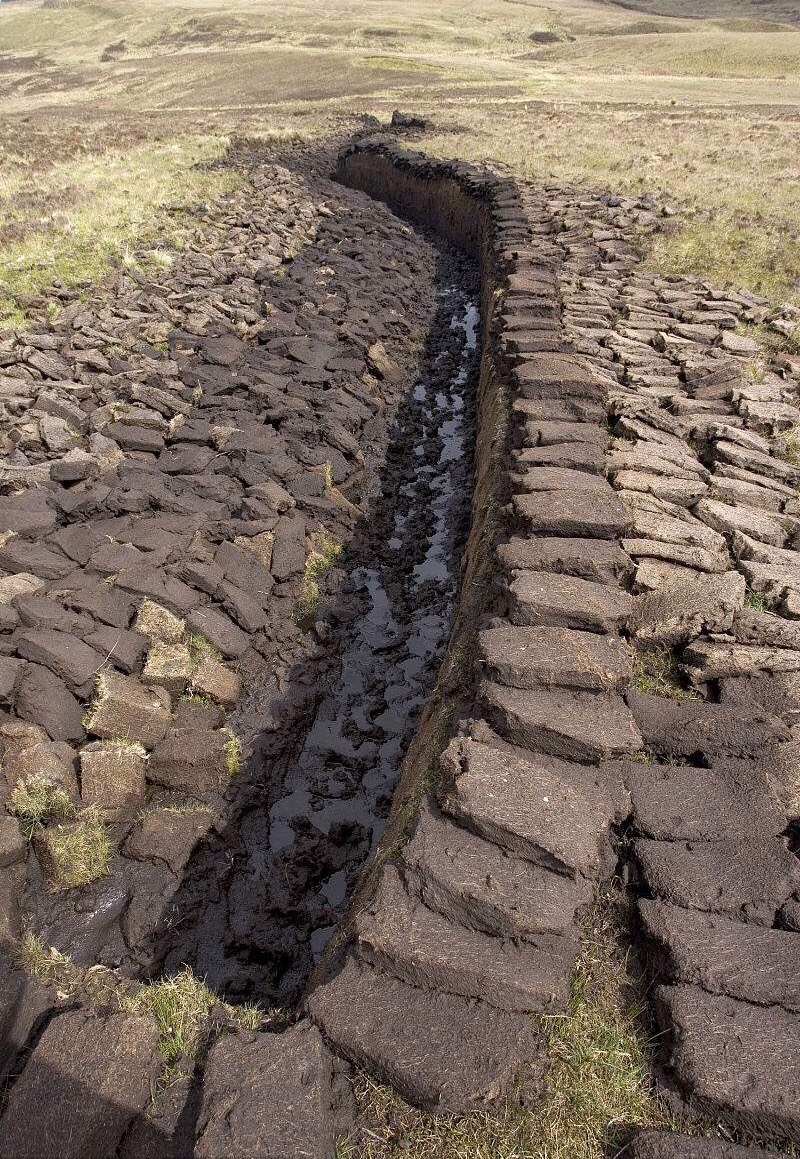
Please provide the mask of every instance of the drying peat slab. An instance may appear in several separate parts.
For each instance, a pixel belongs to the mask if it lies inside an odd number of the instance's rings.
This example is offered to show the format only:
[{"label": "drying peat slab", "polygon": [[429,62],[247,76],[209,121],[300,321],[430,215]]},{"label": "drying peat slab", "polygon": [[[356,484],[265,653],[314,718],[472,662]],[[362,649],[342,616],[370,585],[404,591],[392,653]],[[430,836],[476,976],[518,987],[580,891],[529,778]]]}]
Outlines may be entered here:
[{"label": "drying peat slab", "polygon": [[[0,818],[0,909],[4,939],[1,1152],[13,1156],[329,1157],[353,1115],[347,1071],[354,1064],[434,1113],[491,1107],[522,1079],[529,1099],[547,1082],[547,1044],[536,1017],[567,1012],[583,917],[618,867],[620,826],[654,987],[661,1078],[690,1106],[747,1139],[800,1140],[798,1000],[792,967],[800,922],[800,881],[790,824],[800,817],[797,765],[800,476],[789,441],[800,366],[788,356],[750,372],[757,350],[733,330],[743,322],[790,324],[760,299],[642,272],[633,242],[659,219],[654,202],[527,186],[461,164],[431,161],[379,138],[359,140],[340,155],[334,183],[326,150],[299,150],[287,170],[243,144],[227,160],[247,173],[243,191],[207,213],[207,251],[186,253],[158,277],[122,275],[110,295],[73,301],[0,344],[5,461],[0,471],[0,683],[5,813]],[[640,1131],[630,1154],[745,1159],[760,1152],[718,1140]],[[198,1008],[186,1032],[169,1003],[183,985]]]},{"label": "drying peat slab", "polygon": [[[615,377],[606,397],[610,434],[605,473],[627,511],[629,526],[619,542],[635,569],[626,579],[632,602],[620,627],[638,653],[641,672],[625,698],[642,738],[641,755],[604,766],[629,792],[631,879],[639,898],[641,943],[656,983],[659,1076],[694,1113],[737,1133],[740,1141],[769,1139],[777,1147],[800,1138],[800,1105],[797,1100],[797,1006],[791,965],[800,946],[800,889],[794,824],[800,814],[796,731],[800,690],[794,673],[798,650],[798,471],[793,441],[797,425],[798,360],[788,354],[768,358],[754,339],[734,332],[747,324],[792,328],[792,312],[775,310],[758,297],[688,280],[666,281],[643,270],[630,253],[625,201],[590,197],[578,206],[570,193],[558,192],[549,201],[565,233],[561,285],[564,334],[578,352]],[[633,1155],[742,1156],[756,1153],[728,1143],[644,1132],[628,1148]],[[587,242],[587,233],[605,229],[601,243]],[[526,566],[521,550],[505,566]]]}]

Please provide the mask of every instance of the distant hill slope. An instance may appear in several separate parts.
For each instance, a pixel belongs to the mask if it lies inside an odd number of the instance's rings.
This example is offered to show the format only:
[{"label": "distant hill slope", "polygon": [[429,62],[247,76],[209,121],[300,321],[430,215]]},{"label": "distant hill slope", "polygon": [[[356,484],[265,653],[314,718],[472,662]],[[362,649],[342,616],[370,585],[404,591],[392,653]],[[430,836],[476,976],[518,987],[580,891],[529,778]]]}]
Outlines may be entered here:
[{"label": "distant hill slope", "polygon": [[654,15],[669,16],[681,18],[743,20],[800,24],[800,0],[615,0],[613,6]]}]

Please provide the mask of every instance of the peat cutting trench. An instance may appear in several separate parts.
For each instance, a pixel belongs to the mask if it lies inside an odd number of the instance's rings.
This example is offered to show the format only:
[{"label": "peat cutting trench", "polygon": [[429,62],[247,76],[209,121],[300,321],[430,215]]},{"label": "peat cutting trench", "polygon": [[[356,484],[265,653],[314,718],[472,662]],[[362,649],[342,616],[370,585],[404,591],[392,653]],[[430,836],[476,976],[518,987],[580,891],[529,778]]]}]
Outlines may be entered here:
[{"label": "peat cutting trench", "polygon": [[32,305],[29,328],[0,338],[3,463],[0,467],[0,709],[3,767],[0,843],[1,1159],[329,1159],[353,1123],[352,1068],[360,1068],[424,1111],[461,1113],[544,1096],[550,1061],[545,1016],[565,1014],[584,935],[611,890],[626,894],[656,1031],[652,1077],[686,1135],[616,1124],[609,1145],[636,1159],[755,1159],[800,1141],[800,877],[793,828],[800,816],[800,518],[796,355],[763,352],[748,326],[780,339],[798,333],[798,312],[691,278],[661,278],[642,267],[638,243],[663,217],[654,200],[527,183],[401,148],[394,135],[361,135],[342,150],[299,146],[279,163],[259,142],[235,141],[225,159],[242,184],[214,206],[197,206],[193,243],[165,270],[131,268],[87,298],[58,285]]},{"label": "peat cutting trench", "polygon": [[[386,444],[375,495],[362,495],[369,508],[336,564],[341,577],[332,599],[317,614],[315,631],[327,644],[324,673],[315,673],[310,702],[293,727],[257,736],[247,775],[225,810],[223,831],[200,845],[185,868],[182,883],[162,920],[154,960],[160,970],[178,971],[186,962],[219,993],[230,999],[250,999],[269,1006],[294,1004],[341,915],[360,870],[383,833],[400,768],[448,640],[469,513],[477,349],[474,271],[450,251],[437,260],[433,322],[412,391],[400,401]],[[305,661],[285,677],[288,686],[309,680]]]}]

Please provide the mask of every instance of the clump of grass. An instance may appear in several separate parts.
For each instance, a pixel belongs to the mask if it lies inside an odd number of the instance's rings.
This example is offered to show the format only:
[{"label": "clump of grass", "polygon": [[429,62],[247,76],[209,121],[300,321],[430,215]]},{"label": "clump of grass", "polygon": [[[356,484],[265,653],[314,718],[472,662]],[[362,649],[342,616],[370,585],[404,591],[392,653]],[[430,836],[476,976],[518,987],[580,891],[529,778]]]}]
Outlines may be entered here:
[{"label": "clump of grass", "polygon": [[219,1003],[232,1023],[242,1030],[257,1031],[281,1012],[277,1010],[265,1010],[254,1002],[236,1006],[221,1002],[217,995],[187,967],[180,974],[143,985],[135,993],[124,992],[115,973],[97,965],[86,971],[78,970],[71,958],[43,942],[41,938],[29,931],[15,945],[13,955],[14,965],[44,984],[59,989],[62,997],[79,990],[91,1003],[106,1006],[112,1000],[129,1013],[152,1017],[159,1028],[159,1049],[167,1066],[171,1067],[182,1057],[194,1058],[202,1038],[203,1029],[214,1006]]},{"label": "clump of grass", "polygon": [[40,938],[31,932],[26,932],[14,947],[13,958],[15,966],[44,984],[50,986],[62,985],[66,976],[71,975],[74,969],[71,959],[54,948],[46,945]]},{"label": "clump of grass", "polygon": [[[769,362],[777,360],[785,355],[800,355],[800,322],[787,333],[777,329],[769,323],[764,323],[743,323],[738,328],[738,332],[756,340],[761,348],[761,353],[754,358],[755,365],[763,367],[765,372]],[[750,378],[749,367],[745,371],[745,377]],[[763,372],[761,378],[755,381],[763,381]]]},{"label": "clump of grass", "polygon": [[24,781],[20,781],[11,792],[8,804],[9,810],[19,818],[23,831],[29,840],[38,826],[48,821],[63,821],[73,818],[76,813],[76,808],[66,790],[44,776],[33,776]]},{"label": "clump of grass", "polygon": [[258,1031],[263,1027],[269,1015],[256,1003],[247,1003],[237,1006],[226,1004],[226,1009],[231,1019],[236,1025],[245,1030]]},{"label": "clump of grass", "polygon": [[190,656],[193,666],[196,666],[204,656],[208,656],[222,663],[223,659],[221,652],[210,643],[206,638],[199,634],[189,634],[186,639],[186,644],[189,650]]},{"label": "clump of grass", "polygon": [[763,361],[759,357],[749,361],[745,367],[743,373],[744,378],[749,382],[758,385],[764,382],[766,371],[766,367]]},{"label": "clump of grass", "polygon": [[184,693],[179,697],[179,701],[183,703],[189,703],[205,707],[211,706],[213,702],[209,696],[196,693]]},{"label": "clump of grass", "polygon": [[100,1009],[107,1009],[110,1004],[119,1004],[119,978],[114,971],[104,966],[94,965],[85,970],[78,968],[69,956],[46,944],[31,931],[27,931],[14,947],[12,957],[15,966],[55,991],[59,1002],[69,1001],[79,994],[81,1002]]},{"label": "clump of grass", "polygon": [[231,778],[238,774],[241,768],[242,750],[242,745],[240,739],[229,729],[225,729],[228,738],[225,744],[225,753],[226,769],[228,774]]},{"label": "clump of grass", "polygon": [[780,438],[780,442],[778,446],[777,455],[783,460],[796,466],[800,466],[800,426],[784,431]]},{"label": "clump of grass", "polygon": [[319,606],[320,600],[319,581],[336,563],[343,553],[343,546],[335,537],[324,531],[314,535],[312,548],[306,560],[300,594],[297,605],[297,612],[300,617],[312,616]]},{"label": "clump of grass", "polygon": [[183,1057],[194,1059],[202,1040],[204,1030],[213,1007],[219,1005],[234,1025],[243,1030],[259,1031],[277,1011],[266,1011],[255,1003],[235,1005],[224,1002],[187,966],[178,974],[144,985],[137,991],[122,998],[123,1009],[135,1014],[151,1016],[159,1027],[159,1050],[166,1064],[170,1068]]},{"label": "clump of grass", "polygon": [[565,1015],[539,1017],[551,1063],[542,1100],[528,1109],[512,1098],[491,1112],[477,1112],[464,1116],[431,1116],[410,1107],[388,1087],[381,1086],[364,1074],[357,1076],[358,1126],[349,1140],[340,1142],[337,1159],[434,1159],[601,1159],[619,1126],[667,1126],[668,1116],[655,1097],[649,1073],[649,1045],[641,1023],[644,1000],[629,978],[627,954],[622,942],[620,917],[613,904],[600,908],[588,929],[572,985],[569,1006]]},{"label": "clump of grass", "polygon": [[52,890],[63,890],[83,886],[107,874],[109,864],[115,850],[99,813],[88,809],[76,821],[47,828],[42,837],[43,851]]},{"label": "clump of grass", "polygon": [[666,697],[679,701],[695,700],[699,698],[698,693],[682,685],[675,655],[667,645],[658,645],[653,647],[637,650],[635,655],[634,670],[632,681],[632,687],[639,692],[657,696]]},{"label": "clump of grass", "polygon": [[180,974],[143,986],[138,992],[123,999],[123,1008],[132,1013],[151,1016],[157,1023],[159,1030],[159,1049],[167,1065],[173,1064],[182,1056],[195,1057],[200,1043],[203,1029],[212,1008],[217,1001],[216,995],[187,967]]},{"label": "clump of grass", "polygon": [[761,594],[748,589],[745,595],[745,605],[756,611],[766,613],[771,611],[771,608],[765,597]]}]

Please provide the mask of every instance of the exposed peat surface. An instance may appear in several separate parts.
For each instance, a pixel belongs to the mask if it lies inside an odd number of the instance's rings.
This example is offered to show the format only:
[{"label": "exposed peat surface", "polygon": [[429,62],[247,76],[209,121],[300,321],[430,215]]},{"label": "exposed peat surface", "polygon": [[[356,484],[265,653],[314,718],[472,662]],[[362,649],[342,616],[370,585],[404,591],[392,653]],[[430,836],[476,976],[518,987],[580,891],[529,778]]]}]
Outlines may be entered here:
[{"label": "exposed peat surface", "polygon": [[[83,297],[60,286],[33,303],[30,328],[0,339],[4,458],[0,474],[0,735],[4,749],[0,851],[0,1037],[2,1159],[328,1158],[355,1118],[347,1077],[355,1066],[424,1112],[461,1114],[547,1097],[548,1066],[584,1067],[568,1040],[588,928],[621,878],[633,917],[630,935],[644,972],[655,1043],[608,1048],[646,1101],[654,1084],[691,1136],[641,1131],[627,1152],[638,1159],[765,1159],[748,1145],[800,1143],[800,1003],[796,975],[800,885],[795,834],[800,812],[800,550],[799,358],[774,343],[797,331],[798,311],[691,278],[665,279],[642,268],[639,243],[662,216],[655,200],[528,183],[410,152],[386,136],[358,139],[335,159],[332,147],[298,147],[280,162],[257,142],[236,141],[222,163],[239,169],[243,185],[213,207],[197,206],[196,243],[164,270],[121,270],[114,284]],[[598,1155],[643,1122],[612,1110],[589,1140]]]},{"label": "exposed peat surface", "polygon": [[[337,564],[339,584],[316,614],[316,633],[327,646],[321,665],[298,664],[286,677],[286,688],[306,688],[302,713],[292,728],[265,731],[255,739],[253,758],[237,779],[222,830],[201,844],[186,867],[182,884],[158,926],[149,970],[172,972],[187,964],[222,996],[280,1006],[294,1003],[343,910],[356,877],[383,831],[397,777],[448,639],[469,512],[475,381],[479,353],[474,271],[463,258],[442,249],[436,268],[435,305],[418,375],[399,405],[381,459],[370,464],[370,484],[356,499],[368,509]],[[235,732],[245,734],[259,705],[257,698],[230,719]]]}]

